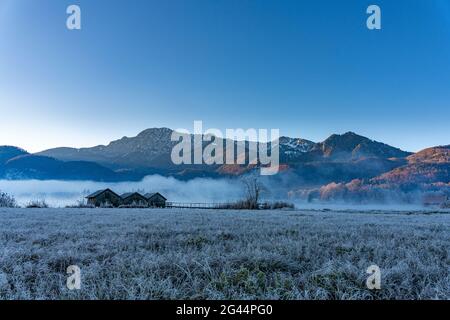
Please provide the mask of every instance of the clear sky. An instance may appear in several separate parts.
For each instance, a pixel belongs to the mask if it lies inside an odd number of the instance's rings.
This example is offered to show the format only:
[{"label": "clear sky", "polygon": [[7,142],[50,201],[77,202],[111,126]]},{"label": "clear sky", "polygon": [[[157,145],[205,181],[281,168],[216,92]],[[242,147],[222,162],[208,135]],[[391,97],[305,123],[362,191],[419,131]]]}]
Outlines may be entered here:
[{"label": "clear sky", "polygon": [[[204,126],[218,128],[280,128],[281,134],[321,141],[331,134],[352,131],[412,151],[430,146],[450,143],[450,0],[347,0],[343,1],[227,0],[0,0],[0,144],[16,145],[32,151],[61,146],[81,147],[107,143],[123,136],[132,136],[149,127],[192,128],[194,120],[203,120]],[[382,31],[369,31],[366,27],[366,7],[376,3],[382,8]],[[66,7],[71,4],[80,5],[82,12],[82,31],[69,31],[66,27]]]}]

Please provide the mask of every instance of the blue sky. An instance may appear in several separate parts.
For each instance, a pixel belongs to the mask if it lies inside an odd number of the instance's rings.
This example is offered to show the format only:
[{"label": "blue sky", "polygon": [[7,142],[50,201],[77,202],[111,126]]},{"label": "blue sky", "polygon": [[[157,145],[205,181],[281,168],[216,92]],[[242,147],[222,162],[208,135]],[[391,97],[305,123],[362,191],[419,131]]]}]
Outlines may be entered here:
[{"label": "blue sky", "polygon": [[[194,120],[203,120],[205,128],[280,128],[281,134],[321,141],[333,133],[354,132],[412,151],[430,146],[450,143],[450,2],[446,0],[342,1],[192,0],[122,0],[0,0],[0,144],[17,145],[33,152],[57,146],[92,146],[125,136],[132,136],[149,127],[192,128]],[[369,31],[366,27],[366,7],[376,3],[382,8],[382,31]],[[66,30],[66,7],[71,4],[80,5],[82,12],[82,31]]]}]

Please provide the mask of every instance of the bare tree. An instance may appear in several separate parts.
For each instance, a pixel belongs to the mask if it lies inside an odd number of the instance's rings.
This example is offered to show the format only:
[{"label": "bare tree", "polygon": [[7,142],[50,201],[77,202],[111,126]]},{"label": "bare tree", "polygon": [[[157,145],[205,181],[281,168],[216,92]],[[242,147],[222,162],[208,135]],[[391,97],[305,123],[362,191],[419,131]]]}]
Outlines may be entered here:
[{"label": "bare tree", "polygon": [[261,195],[263,191],[263,187],[257,177],[248,177],[242,180],[245,186],[246,197],[246,201],[249,209],[258,209],[258,205]]}]

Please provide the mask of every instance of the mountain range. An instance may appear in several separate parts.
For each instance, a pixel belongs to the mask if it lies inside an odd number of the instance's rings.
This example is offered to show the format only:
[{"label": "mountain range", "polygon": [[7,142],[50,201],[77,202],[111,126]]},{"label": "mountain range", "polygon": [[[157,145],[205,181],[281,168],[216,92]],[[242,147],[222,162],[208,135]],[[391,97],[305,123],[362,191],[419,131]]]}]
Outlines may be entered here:
[{"label": "mountain range", "polygon": [[[283,137],[279,138],[281,172],[273,178],[288,184],[289,189],[318,187],[333,183],[349,183],[357,178],[362,184],[381,185],[417,185],[427,183],[446,185],[450,183],[450,146],[433,147],[416,153],[407,152],[380,142],[375,141],[352,132],[348,132],[340,135],[334,134],[322,142],[315,142],[298,138]],[[255,170],[255,165],[174,165],[171,160],[172,149],[178,142],[171,141],[172,130],[167,128],[155,128],[142,131],[135,137],[124,137],[105,145],[78,149],[65,147],[46,150],[35,154],[31,154],[17,147],[7,146],[0,147],[0,178],[16,180],[21,179],[39,179],[113,181],[137,181],[150,174],[159,174],[185,180],[198,177],[239,177]]]}]

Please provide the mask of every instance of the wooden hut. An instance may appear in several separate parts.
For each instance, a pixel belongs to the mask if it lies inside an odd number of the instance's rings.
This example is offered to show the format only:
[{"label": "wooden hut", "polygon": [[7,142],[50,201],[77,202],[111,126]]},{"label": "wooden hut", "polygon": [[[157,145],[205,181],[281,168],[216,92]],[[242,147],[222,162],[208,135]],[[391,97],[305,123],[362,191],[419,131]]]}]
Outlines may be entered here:
[{"label": "wooden hut", "polygon": [[143,205],[147,205],[148,202],[146,197],[137,192],[129,192],[131,193],[126,193],[121,195],[123,205],[138,205],[142,206]]},{"label": "wooden hut", "polygon": [[108,206],[110,205],[115,207],[119,206],[122,202],[122,200],[120,196],[110,189],[102,189],[104,190],[99,190],[91,194],[86,197],[87,201],[88,204],[93,205],[96,207],[104,206]]},{"label": "wooden hut", "polygon": [[145,198],[147,199],[149,206],[154,207],[162,207],[162,208],[166,207],[166,203],[167,199],[158,192],[154,193],[149,193],[145,194]]}]

